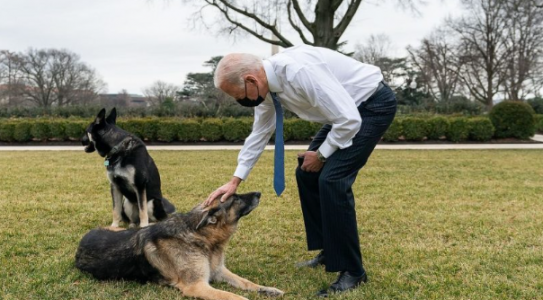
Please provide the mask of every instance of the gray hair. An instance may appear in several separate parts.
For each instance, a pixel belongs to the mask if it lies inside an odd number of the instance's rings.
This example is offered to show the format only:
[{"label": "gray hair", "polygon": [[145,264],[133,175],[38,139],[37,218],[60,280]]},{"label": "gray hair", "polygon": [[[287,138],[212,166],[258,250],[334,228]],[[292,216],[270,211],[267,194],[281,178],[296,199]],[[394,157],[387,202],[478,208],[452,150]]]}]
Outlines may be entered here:
[{"label": "gray hair", "polygon": [[225,56],[220,60],[215,70],[214,77],[214,85],[218,88],[222,83],[226,83],[236,85],[242,89],[244,83],[243,76],[250,74],[256,74],[262,67],[263,69],[262,59],[255,55],[243,53],[233,53]]}]

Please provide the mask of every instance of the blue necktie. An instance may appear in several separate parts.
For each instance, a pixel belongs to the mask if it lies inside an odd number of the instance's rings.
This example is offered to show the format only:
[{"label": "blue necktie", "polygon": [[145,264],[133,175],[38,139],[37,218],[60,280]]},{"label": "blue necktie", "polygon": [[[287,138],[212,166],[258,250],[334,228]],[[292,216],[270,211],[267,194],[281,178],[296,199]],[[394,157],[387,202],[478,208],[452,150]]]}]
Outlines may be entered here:
[{"label": "blue necktie", "polygon": [[276,125],[275,140],[274,163],[274,189],[278,197],[284,191],[285,187],[284,164],[284,149],[283,126],[283,112],[276,93],[271,93],[276,112]]}]

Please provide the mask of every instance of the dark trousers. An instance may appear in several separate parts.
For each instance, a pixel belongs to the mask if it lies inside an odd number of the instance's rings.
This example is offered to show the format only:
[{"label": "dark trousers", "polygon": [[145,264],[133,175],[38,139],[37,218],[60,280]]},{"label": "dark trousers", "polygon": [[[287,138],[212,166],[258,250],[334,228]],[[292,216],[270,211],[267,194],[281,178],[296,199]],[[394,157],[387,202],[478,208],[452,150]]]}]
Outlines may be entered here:
[{"label": "dark trousers", "polygon": [[[396,112],[396,100],[394,92],[386,85],[358,107],[362,121],[361,128],[354,138],[351,146],[347,148],[338,150],[328,157],[322,169],[316,173],[302,171],[299,165],[296,171],[296,176],[306,232],[308,250],[324,249],[326,272],[349,271],[358,273],[363,271],[357,224],[352,186],[360,169],[365,165],[370,155],[381,138],[392,122]],[[308,150],[316,151],[324,141],[331,129],[331,125],[324,125],[312,141]]]}]

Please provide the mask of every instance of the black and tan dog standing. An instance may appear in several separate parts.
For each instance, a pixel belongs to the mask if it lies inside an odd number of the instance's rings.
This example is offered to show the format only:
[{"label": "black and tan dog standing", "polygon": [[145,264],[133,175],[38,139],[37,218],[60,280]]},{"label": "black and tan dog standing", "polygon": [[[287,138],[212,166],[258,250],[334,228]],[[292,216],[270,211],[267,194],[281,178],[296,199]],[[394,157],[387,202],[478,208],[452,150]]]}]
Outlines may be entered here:
[{"label": "black and tan dog standing", "polygon": [[240,218],[250,213],[259,203],[260,193],[235,194],[224,202],[216,201],[209,207],[198,206],[186,214],[174,214],[166,220],[144,228],[123,230],[109,228],[92,230],[83,237],[76,254],[76,267],[91,274],[96,278],[103,280],[123,279],[144,282],[151,281],[179,288],[185,296],[207,299],[225,299],[240,300],[246,298],[232,293],[216,289],[209,285],[211,281],[225,282],[240,289],[259,292],[271,296],[282,296],[283,292],[275,288],[258,285],[231,272],[225,266],[224,252],[228,241],[235,231]]},{"label": "black and tan dog standing", "polygon": [[175,207],[162,196],[160,175],[155,163],[149,154],[143,141],[136,136],[116,126],[116,111],[114,107],[108,117],[105,117],[106,112],[103,108],[87,128],[85,134],[81,140],[85,148],[85,152],[90,153],[97,151],[99,155],[105,158],[104,164],[107,170],[107,176],[110,182],[111,192],[113,200],[113,221],[110,227],[118,227],[121,221],[129,222],[131,227],[135,227],[138,223],[142,228],[151,223],[165,219],[167,215],[175,212]]}]

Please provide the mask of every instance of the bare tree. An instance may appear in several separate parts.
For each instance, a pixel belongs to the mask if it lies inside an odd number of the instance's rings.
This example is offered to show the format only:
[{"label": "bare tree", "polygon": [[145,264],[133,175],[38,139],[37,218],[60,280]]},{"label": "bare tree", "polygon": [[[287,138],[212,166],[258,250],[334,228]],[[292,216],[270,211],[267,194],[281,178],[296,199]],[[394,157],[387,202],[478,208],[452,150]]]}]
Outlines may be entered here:
[{"label": "bare tree", "polygon": [[368,64],[376,65],[382,58],[389,57],[392,46],[392,42],[388,36],[384,34],[380,34],[378,35],[372,35],[368,38],[364,44],[358,44],[355,51],[354,58]]},{"label": "bare tree", "polygon": [[505,92],[509,100],[523,100],[528,94],[532,94],[541,88],[534,79],[543,77],[543,71],[540,67],[543,59],[543,9],[535,6],[529,1],[521,0],[508,0],[504,8],[508,25],[506,28],[505,41],[509,54],[506,60],[506,64],[503,77],[505,78],[504,85]]},{"label": "bare tree", "polygon": [[507,27],[506,17],[504,13],[504,8],[507,0],[461,0],[466,10],[467,14],[455,21],[449,21],[449,25],[460,37],[461,60],[463,67],[459,73],[460,78],[473,97],[478,101],[482,103],[489,109],[493,106],[493,101],[496,95],[500,92],[500,88],[504,82],[503,70],[509,53],[504,37]]},{"label": "bare tree", "polygon": [[438,29],[428,37],[424,39],[420,48],[416,49],[408,47],[408,51],[410,56],[410,60],[418,70],[419,76],[422,76],[423,82],[428,83],[428,90],[434,99],[445,102],[449,101],[457,90],[459,82],[459,76],[462,64],[458,59],[457,47],[447,40],[448,34],[445,29]]},{"label": "bare tree", "polygon": [[24,98],[17,94],[16,90],[17,91],[22,84],[21,81],[21,74],[17,66],[17,54],[6,50],[0,50],[0,102],[2,102],[8,106],[15,106],[23,104]]},{"label": "bare tree", "polygon": [[[198,23],[203,22],[206,27],[210,28],[214,27],[222,33],[230,34],[242,32],[250,34],[267,43],[287,48],[295,44],[293,39],[283,32],[295,34],[303,43],[337,50],[347,41],[340,41],[342,36],[352,21],[363,0],[267,0],[263,1],[257,0],[203,0],[194,5],[199,8],[194,20]],[[221,15],[222,21],[217,22],[215,17],[212,25],[205,23],[205,10],[209,6]],[[425,2],[422,0],[394,0],[405,8],[416,10],[417,5]],[[185,0],[188,4],[189,0]]]},{"label": "bare tree", "polygon": [[160,105],[168,98],[175,100],[178,92],[181,90],[178,86],[164,82],[159,80],[143,90],[143,93],[149,100],[153,105]]},{"label": "bare tree", "polygon": [[406,59],[404,58],[395,58],[391,57],[392,42],[388,36],[384,34],[377,35],[372,35],[362,44],[357,44],[353,58],[354,58],[364,63],[371,64],[379,67],[384,77],[385,81],[393,86],[398,85],[398,78],[404,78],[407,74],[405,73],[406,65],[405,67]]},{"label": "bare tree", "polygon": [[98,98],[98,93],[104,89],[105,85],[98,77],[94,70],[84,63],[80,62],[80,58],[77,54],[64,50],[56,50],[54,49],[49,51],[52,62],[51,69],[55,86],[54,94],[55,98],[55,103],[59,106],[63,106],[71,104],[87,104]]},{"label": "bare tree", "polygon": [[29,49],[26,53],[22,54],[21,53],[16,56],[17,66],[22,78],[22,84],[18,86],[17,93],[40,107],[49,107],[53,105],[63,106],[73,103],[86,103],[96,98],[98,93],[103,89],[105,85],[98,77],[95,71],[85,64],[79,61],[79,56],[66,50],[44,49],[40,50],[34,49]]},{"label": "bare tree", "polygon": [[54,80],[52,72],[50,57],[47,50],[43,50],[29,49],[25,55],[18,55],[18,67],[22,73],[24,85],[19,88],[18,93],[23,95],[38,106],[43,107],[50,107],[54,100],[53,94],[54,86]]}]

